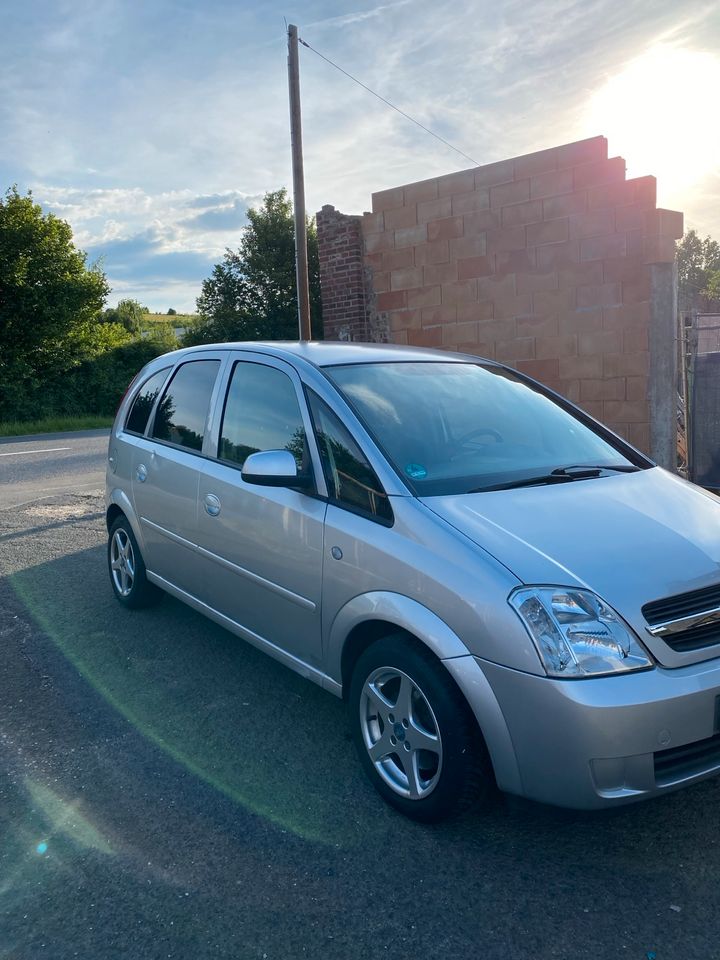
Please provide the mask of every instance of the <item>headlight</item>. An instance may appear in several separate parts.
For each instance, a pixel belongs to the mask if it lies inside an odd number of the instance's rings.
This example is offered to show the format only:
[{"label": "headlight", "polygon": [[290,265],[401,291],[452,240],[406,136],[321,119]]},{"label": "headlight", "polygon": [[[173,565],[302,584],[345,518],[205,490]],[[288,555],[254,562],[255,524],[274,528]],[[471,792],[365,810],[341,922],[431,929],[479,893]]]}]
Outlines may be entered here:
[{"label": "headlight", "polygon": [[551,586],[519,588],[510,595],[509,602],[519,615],[534,642],[548,675],[556,677],[583,677],[651,668],[652,663],[630,629],[611,608],[591,591]]}]

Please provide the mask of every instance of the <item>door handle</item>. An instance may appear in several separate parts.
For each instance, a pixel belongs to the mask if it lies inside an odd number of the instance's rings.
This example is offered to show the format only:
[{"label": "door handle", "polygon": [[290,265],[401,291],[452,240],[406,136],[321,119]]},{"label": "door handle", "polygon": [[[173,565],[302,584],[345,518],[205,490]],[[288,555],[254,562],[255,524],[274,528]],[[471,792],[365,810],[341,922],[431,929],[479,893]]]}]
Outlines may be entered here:
[{"label": "door handle", "polygon": [[204,499],[204,508],[207,514],[212,517],[218,516],[221,510],[221,504],[219,498],[212,494],[207,494]]},{"label": "door handle", "polygon": [[136,477],[139,482],[145,482],[147,478],[147,467],[142,463],[138,465],[136,472]]}]

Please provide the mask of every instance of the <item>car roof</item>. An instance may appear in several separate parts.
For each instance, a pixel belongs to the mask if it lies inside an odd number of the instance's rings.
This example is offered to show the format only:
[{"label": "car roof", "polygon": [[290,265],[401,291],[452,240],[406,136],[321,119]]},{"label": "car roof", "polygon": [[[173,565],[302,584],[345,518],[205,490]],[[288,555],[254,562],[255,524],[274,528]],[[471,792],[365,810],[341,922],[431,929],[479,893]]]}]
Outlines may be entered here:
[{"label": "car roof", "polygon": [[459,362],[471,360],[493,363],[483,358],[438,350],[393,344],[328,341],[251,341],[208,344],[192,348],[185,352],[222,348],[226,349],[231,348],[261,353],[281,358],[294,357],[303,359],[318,367],[346,364],[411,361],[430,361]]}]

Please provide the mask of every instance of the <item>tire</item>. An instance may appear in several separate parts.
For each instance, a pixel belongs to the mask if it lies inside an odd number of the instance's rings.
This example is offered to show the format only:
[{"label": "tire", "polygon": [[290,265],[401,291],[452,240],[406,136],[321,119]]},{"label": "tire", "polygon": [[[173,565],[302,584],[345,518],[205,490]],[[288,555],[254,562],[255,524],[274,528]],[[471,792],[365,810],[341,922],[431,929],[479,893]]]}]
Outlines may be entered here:
[{"label": "tire", "polygon": [[487,799],[495,784],[491,762],[469,706],[440,661],[417,641],[405,634],[395,634],[376,641],[359,658],[352,675],[348,705],[353,737],[361,763],[370,781],[388,803],[410,818],[428,823],[439,821],[458,814],[474,803]]},{"label": "tire", "polygon": [[124,606],[130,609],[138,609],[148,607],[158,602],[162,597],[162,591],[147,580],[145,565],[136,539],[129,522],[125,516],[119,516],[112,525],[109,534],[107,556],[111,585],[118,601]]}]

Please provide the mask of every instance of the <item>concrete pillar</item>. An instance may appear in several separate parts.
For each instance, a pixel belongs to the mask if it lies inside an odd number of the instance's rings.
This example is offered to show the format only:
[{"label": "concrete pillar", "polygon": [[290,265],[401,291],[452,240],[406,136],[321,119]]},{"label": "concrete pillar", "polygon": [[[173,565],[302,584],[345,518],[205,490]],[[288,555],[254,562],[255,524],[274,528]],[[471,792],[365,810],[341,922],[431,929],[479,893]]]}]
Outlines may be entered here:
[{"label": "concrete pillar", "polygon": [[660,465],[675,473],[677,464],[677,275],[677,267],[675,261],[650,264],[651,291],[649,335],[649,357],[650,367],[648,387],[648,396],[650,408],[650,456]]}]

